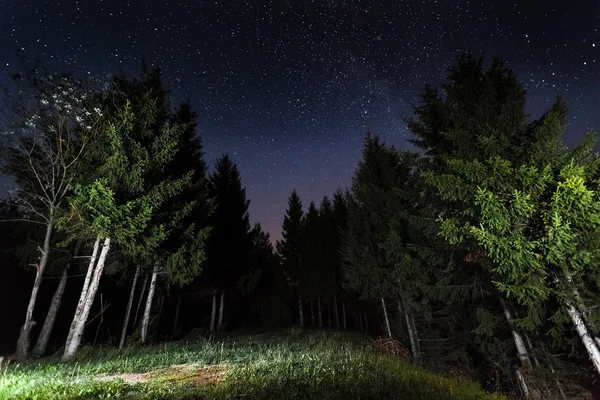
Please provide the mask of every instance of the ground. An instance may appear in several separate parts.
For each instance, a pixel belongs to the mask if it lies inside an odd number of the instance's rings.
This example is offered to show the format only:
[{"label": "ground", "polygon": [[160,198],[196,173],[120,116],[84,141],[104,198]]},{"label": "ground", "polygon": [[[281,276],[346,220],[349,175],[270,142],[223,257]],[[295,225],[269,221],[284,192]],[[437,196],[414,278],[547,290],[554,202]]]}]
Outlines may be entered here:
[{"label": "ground", "polygon": [[405,400],[504,399],[501,395],[483,393],[473,382],[436,375],[412,364],[397,354],[387,354],[365,344],[366,338],[359,335],[336,332],[292,330],[248,335],[232,334],[226,337],[206,337],[192,335],[178,342],[150,346],[130,348],[120,352],[113,349],[81,349],[75,362],[63,363],[57,358],[48,358],[36,362],[21,364],[11,363],[0,371],[0,399],[243,399],[401,399]]}]

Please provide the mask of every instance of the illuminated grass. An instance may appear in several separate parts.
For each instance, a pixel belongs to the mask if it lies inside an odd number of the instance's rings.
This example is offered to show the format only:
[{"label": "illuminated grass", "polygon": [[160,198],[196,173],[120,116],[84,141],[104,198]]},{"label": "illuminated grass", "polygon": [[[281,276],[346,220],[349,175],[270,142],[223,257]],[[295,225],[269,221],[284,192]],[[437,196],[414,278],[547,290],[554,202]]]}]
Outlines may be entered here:
[{"label": "illuminated grass", "polygon": [[50,358],[34,363],[9,366],[0,379],[0,399],[240,399],[376,399],[500,399],[504,397],[482,393],[474,383],[444,378],[394,358],[374,353],[359,345],[362,336],[330,332],[308,332],[294,330],[278,333],[192,340],[147,347],[132,348],[124,351],[83,349],[78,355],[78,362],[62,363],[57,358]]}]

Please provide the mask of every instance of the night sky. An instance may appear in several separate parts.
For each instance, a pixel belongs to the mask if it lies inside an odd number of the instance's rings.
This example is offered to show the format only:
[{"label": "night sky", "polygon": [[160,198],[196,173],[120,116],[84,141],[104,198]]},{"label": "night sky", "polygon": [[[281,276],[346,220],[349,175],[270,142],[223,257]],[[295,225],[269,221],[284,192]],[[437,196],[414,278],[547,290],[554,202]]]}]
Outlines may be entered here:
[{"label": "night sky", "polygon": [[348,186],[359,158],[365,132],[378,133],[387,143],[411,150],[407,141],[410,137],[402,121],[426,83],[439,85],[449,64],[461,50],[490,57],[501,56],[518,75],[528,91],[529,113],[537,117],[561,92],[571,109],[566,142],[573,145],[590,128],[600,129],[600,2],[585,0],[523,1],[488,0],[482,1],[336,1],[236,1],[72,0],[56,1],[0,0],[0,77],[5,85],[9,76],[21,69],[14,54],[18,48],[52,66],[105,78],[121,70],[129,75],[138,74],[141,59],[161,68],[175,102],[189,98],[199,115],[199,129],[211,168],[220,154],[229,153],[238,165],[250,202],[250,217],[278,239],[289,193],[296,187],[305,204]]}]

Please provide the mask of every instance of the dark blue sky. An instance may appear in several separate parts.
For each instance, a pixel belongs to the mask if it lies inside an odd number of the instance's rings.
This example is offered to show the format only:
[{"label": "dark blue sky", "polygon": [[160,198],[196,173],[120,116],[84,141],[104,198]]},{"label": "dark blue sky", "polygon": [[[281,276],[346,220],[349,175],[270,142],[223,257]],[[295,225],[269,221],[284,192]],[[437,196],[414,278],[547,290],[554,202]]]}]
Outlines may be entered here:
[{"label": "dark blue sky", "polygon": [[489,57],[500,56],[515,70],[528,90],[529,110],[535,117],[550,105],[557,93],[563,94],[571,109],[566,143],[576,143],[590,127],[600,128],[600,2],[583,0],[555,1],[419,1],[397,0],[252,1],[56,0],[0,0],[0,78],[4,81],[19,69],[14,50],[21,49],[50,65],[102,77],[122,70],[129,75],[138,73],[141,59],[162,68],[167,85],[172,89],[174,101],[189,98],[199,115],[199,133],[204,141],[207,162],[212,166],[220,154],[228,152],[238,165],[250,201],[250,220],[259,222],[278,239],[287,198],[295,187],[305,204],[349,186],[366,131],[377,133],[387,142],[409,150],[409,135],[402,121],[425,84],[439,85],[446,67],[460,51],[470,51]]}]

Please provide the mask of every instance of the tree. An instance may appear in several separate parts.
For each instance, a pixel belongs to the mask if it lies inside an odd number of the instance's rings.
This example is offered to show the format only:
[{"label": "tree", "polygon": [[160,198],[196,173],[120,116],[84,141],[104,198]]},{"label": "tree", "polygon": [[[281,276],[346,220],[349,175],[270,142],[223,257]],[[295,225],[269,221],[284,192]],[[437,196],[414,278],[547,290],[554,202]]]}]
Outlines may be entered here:
[{"label": "tree", "polygon": [[39,248],[40,256],[36,266],[36,274],[24,322],[18,338],[15,358],[23,360],[29,358],[30,334],[33,323],[32,318],[42,277],[50,256],[50,247],[52,235],[58,219],[63,211],[64,200],[71,187],[74,171],[95,135],[103,129],[102,113],[99,107],[100,92],[91,81],[80,79],[66,73],[50,73],[40,65],[23,75],[17,74],[13,77],[17,87],[17,93],[12,100],[12,109],[14,116],[13,130],[11,135],[12,143],[4,154],[3,172],[15,177],[16,189],[11,199],[26,210],[26,220],[45,225],[45,236],[42,244]]},{"label": "tree", "polygon": [[304,326],[304,319],[302,305],[302,300],[301,285],[305,278],[305,274],[304,265],[302,261],[303,245],[303,217],[302,204],[296,190],[293,190],[288,200],[288,207],[283,222],[282,238],[276,245],[278,253],[282,260],[282,267],[290,285],[295,288],[297,295],[299,311],[299,322],[300,326]]},{"label": "tree", "polygon": [[216,305],[217,295],[213,296],[213,307],[215,311],[211,324],[213,329],[221,327],[224,316],[224,306],[225,294],[228,290],[231,295],[238,286],[238,282],[247,271],[249,254],[251,246],[250,228],[248,210],[249,202],[246,198],[245,188],[243,188],[237,167],[228,156],[224,154],[216,163],[215,170],[209,179],[208,188],[209,195],[214,201],[215,207],[214,212],[209,219],[212,230],[208,241],[209,279],[215,290],[220,291],[220,304],[218,321],[216,321]]},{"label": "tree", "polygon": [[[71,213],[63,223],[74,233],[91,232],[98,236],[88,271],[94,271],[89,284],[84,286],[71,328],[70,339],[66,345],[63,359],[68,360],[73,357],[81,341],[84,328],[104,269],[104,265],[111,241],[117,243],[123,253],[135,257],[144,257],[153,251],[168,235],[167,228],[164,223],[153,223],[156,213],[164,203],[190,185],[191,174],[180,177],[165,176],[168,165],[173,162],[183,127],[177,124],[154,125],[158,118],[156,102],[152,101],[152,92],[147,92],[141,101],[142,107],[136,107],[137,114],[133,113],[132,105],[127,97],[117,95],[113,101],[116,106],[111,112],[111,120],[101,141],[96,142],[89,161],[100,162],[96,172],[83,176],[74,189],[74,194],[70,199]],[[102,250],[95,264],[95,257],[102,239]],[[164,176],[163,180],[157,180],[155,176]]]}]

